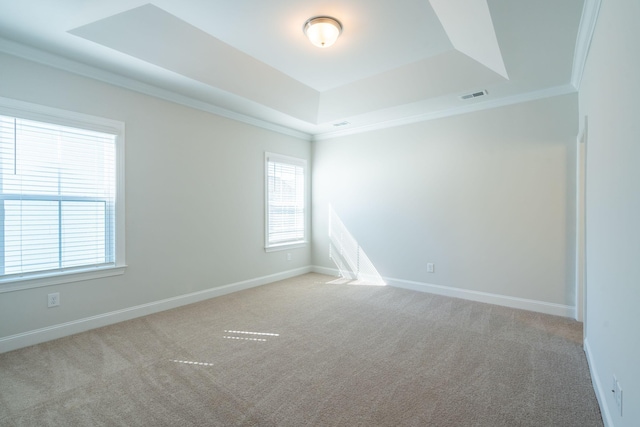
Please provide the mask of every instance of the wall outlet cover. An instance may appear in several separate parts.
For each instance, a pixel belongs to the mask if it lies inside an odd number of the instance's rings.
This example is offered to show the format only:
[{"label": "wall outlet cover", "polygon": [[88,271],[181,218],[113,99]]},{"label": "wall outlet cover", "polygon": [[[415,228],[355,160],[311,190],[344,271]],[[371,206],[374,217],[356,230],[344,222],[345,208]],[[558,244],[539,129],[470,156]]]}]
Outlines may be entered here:
[{"label": "wall outlet cover", "polygon": [[50,308],[51,307],[55,307],[60,305],[60,294],[58,293],[52,293],[48,294],[47,302],[47,306]]}]

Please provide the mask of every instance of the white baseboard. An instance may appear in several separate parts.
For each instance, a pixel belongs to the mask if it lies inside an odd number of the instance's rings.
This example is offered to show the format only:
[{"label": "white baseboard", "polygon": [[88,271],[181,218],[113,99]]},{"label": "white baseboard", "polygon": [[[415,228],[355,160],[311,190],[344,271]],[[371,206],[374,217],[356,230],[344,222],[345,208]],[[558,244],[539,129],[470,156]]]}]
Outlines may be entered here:
[{"label": "white baseboard", "polygon": [[332,276],[339,276],[341,275],[339,270],[337,269],[318,266],[312,266],[311,269],[312,272]]},{"label": "white baseboard", "polygon": [[603,387],[600,381],[600,377],[598,374],[597,368],[592,358],[592,355],[588,339],[584,338],[584,349],[590,372],[592,382],[599,405],[605,427],[614,427],[614,423],[613,423],[607,402],[607,397],[610,391],[610,387]]},{"label": "white baseboard", "polygon": [[[575,318],[575,307],[552,303],[483,292],[450,287],[426,283],[393,278],[383,277],[382,279],[390,286],[406,289],[475,301],[548,314],[572,318]],[[337,269],[317,266],[313,266],[312,271],[318,273],[339,276],[341,272]]]},{"label": "white baseboard", "polygon": [[570,306],[540,301],[483,292],[450,287],[406,280],[389,278],[383,278],[390,286],[414,290],[475,301],[480,302],[504,306],[512,308],[521,309],[542,313],[566,317],[575,318],[575,308]]},{"label": "white baseboard", "polygon": [[307,273],[312,271],[311,267],[300,268],[222,286],[149,303],[111,312],[60,324],[5,337],[0,338],[0,354],[9,351],[52,340],[147,315],[239,291],[263,285]]}]

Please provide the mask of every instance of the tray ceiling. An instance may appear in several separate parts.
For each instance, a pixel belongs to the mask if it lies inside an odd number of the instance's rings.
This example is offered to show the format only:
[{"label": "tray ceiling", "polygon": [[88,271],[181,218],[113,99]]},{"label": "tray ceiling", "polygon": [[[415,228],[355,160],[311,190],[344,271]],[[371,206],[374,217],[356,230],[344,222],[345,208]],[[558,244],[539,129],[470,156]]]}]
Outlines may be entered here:
[{"label": "tray ceiling", "polygon": [[[334,133],[339,122],[342,128],[355,130],[414,117],[425,117],[513,99],[530,97],[536,93],[565,93],[571,90],[572,69],[584,0],[405,0],[400,2],[343,0],[338,2],[285,0],[232,2],[225,0],[158,0],[151,3],[131,0],[91,1],[65,0],[1,0],[0,50],[10,51],[43,52],[142,84],[137,88],[149,92],[156,88],[169,99],[173,93],[180,102],[206,107],[310,135],[328,135]],[[334,46],[326,49],[315,48],[305,37],[301,27],[309,17],[328,14],[340,20],[345,30]],[[486,90],[487,96],[462,100],[463,93]]]}]

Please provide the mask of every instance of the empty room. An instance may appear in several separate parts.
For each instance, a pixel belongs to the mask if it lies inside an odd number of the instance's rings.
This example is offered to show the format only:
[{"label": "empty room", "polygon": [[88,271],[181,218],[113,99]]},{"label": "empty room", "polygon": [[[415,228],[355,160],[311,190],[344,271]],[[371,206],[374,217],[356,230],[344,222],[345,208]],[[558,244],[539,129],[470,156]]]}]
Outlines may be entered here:
[{"label": "empty room", "polygon": [[640,263],[640,143],[640,78],[640,3],[636,0],[538,0],[274,1],[0,0],[0,426],[587,426],[632,427],[640,425]]}]

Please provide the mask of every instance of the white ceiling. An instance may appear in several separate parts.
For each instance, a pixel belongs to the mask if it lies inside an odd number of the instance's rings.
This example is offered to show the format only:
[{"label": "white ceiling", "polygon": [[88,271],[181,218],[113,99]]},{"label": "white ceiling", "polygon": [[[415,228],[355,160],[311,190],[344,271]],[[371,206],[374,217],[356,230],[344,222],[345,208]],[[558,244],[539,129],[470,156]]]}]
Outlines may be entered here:
[{"label": "white ceiling", "polygon": [[[585,0],[366,0],[241,0],[109,0],[0,0],[0,50],[59,66],[170,99],[268,127],[320,137],[457,112],[572,90],[571,82],[576,41]],[[305,37],[301,28],[308,17],[330,15],[341,21],[344,31],[334,46],[323,50],[313,46]],[[487,96],[465,101],[459,95],[487,89]],[[339,128],[333,125],[345,121],[350,123]]]}]

